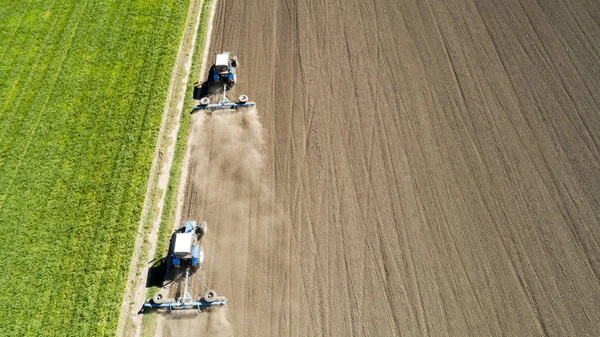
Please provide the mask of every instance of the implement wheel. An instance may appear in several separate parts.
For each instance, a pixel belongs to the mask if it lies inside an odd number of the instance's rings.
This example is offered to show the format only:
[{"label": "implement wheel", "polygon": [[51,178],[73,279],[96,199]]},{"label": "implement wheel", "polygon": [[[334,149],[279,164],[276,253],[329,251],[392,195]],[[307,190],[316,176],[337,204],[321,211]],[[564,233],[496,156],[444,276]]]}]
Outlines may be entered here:
[{"label": "implement wheel", "polygon": [[152,299],[155,304],[160,304],[164,303],[166,298],[165,297],[161,292],[156,292],[158,293],[155,293]]},{"label": "implement wheel", "polygon": [[210,104],[210,99],[208,97],[204,97],[200,99],[200,105],[206,105]]},{"label": "implement wheel", "polygon": [[218,297],[216,291],[212,290],[208,290],[204,295],[204,301],[210,303],[216,301]]}]

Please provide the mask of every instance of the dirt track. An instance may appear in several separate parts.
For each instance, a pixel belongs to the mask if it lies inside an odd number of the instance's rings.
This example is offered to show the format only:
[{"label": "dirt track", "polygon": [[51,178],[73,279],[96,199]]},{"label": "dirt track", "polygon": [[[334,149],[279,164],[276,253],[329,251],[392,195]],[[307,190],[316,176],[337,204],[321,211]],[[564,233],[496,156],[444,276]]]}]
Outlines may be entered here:
[{"label": "dirt track", "polygon": [[539,335],[574,336],[597,335],[600,330],[600,16],[600,2],[579,0],[565,1],[504,0],[486,1],[385,1],[258,1],[226,0],[219,3],[214,26],[212,51],[231,50],[240,55],[239,87],[258,103],[261,126],[251,113],[242,116],[194,117],[196,127],[183,216],[209,221],[210,230],[206,240],[206,283],[228,297],[228,316],[235,336],[252,336]]}]

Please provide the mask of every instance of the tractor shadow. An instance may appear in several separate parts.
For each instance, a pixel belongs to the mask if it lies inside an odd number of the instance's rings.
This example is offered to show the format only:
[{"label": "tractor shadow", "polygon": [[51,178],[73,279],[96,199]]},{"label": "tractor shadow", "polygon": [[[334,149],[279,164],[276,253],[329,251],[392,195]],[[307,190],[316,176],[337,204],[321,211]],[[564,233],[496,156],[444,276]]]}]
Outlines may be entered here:
[{"label": "tractor shadow", "polygon": [[196,101],[204,97],[209,97],[219,92],[223,87],[219,84],[214,82],[213,80],[215,72],[215,66],[213,65],[209,71],[207,80],[201,83],[195,83],[194,88],[193,97]]},{"label": "tractor shadow", "polygon": [[146,288],[155,287],[162,287],[165,282],[169,282],[168,271],[168,260],[167,257],[165,257],[151,261],[151,265],[148,270],[146,281]]},{"label": "tractor shadow", "polygon": [[161,258],[157,258],[151,261],[148,270],[146,281],[146,288],[155,287],[162,287],[166,286],[170,284],[176,279],[179,274],[177,271],[175,271],[168,257],[171,256],[174,249],[175,239],[174,241],[173,236],[170,241],[167,255]]}]

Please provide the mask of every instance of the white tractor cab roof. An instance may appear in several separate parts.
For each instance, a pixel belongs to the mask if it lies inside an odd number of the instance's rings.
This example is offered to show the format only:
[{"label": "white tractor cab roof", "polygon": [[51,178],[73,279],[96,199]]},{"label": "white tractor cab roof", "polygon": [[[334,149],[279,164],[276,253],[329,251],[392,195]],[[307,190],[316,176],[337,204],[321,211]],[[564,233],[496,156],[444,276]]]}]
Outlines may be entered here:
[{"label": "white tractor cab roof", "polygon": [[227,52],[220,54],[218,54],[216,56],[215,68],[219,74],[226,72],[230,71],[229,70],[229,54],[230,53]]},{"label": "white tractor cab roof", "polygon": [[175,245],[173,253],[175,256],[184,257],[190,255],[192,252],[192,245],[195,240],[194,233],[177,233],[175,239]]}]

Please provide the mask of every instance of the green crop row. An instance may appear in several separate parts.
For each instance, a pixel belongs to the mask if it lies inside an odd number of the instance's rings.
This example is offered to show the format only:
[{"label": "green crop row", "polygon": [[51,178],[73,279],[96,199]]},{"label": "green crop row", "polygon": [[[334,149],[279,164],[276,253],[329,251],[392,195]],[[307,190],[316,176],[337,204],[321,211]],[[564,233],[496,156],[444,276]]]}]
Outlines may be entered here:
[{"label": "green crop row", "polygon": [[114,336],[152,159],[171,73],[189,4],[187,0],[101,1],[0,1],[0,336]]},{"label": "green crop row", "polygon": [[[185,154],[191,122],[191,113],[195,102],[192,96],[194,86],[200,72],[202,64],[202,59],[207,35],[211,4],[213,0],[203,0],[201,9],[200,20],[193,53],[191,66],[184,98],[184,104],[180,120],[180,127],[177,137],[173,161],[173,165],[170,172],[169,183],[164,198],[164,205],[159,230],[154,259],[160,259],[166,257],[173,227],[177,203],[177,196],[182,176],[183,160]],[[155,315],[144,315],[142,322],[142,336],[151,336],[154,334],[156,327]],[[147,297],[150,297],[161,288],[156,287],[152,287],[147,290]]]}]

